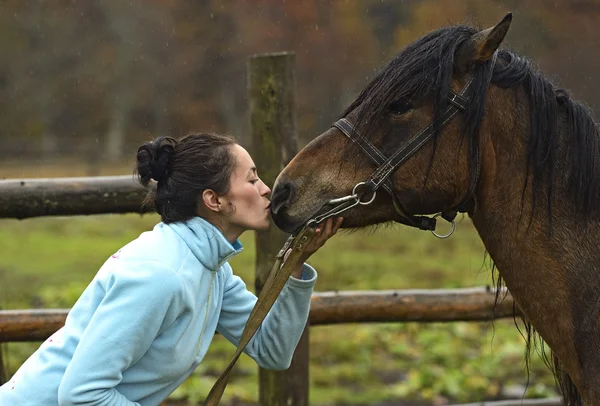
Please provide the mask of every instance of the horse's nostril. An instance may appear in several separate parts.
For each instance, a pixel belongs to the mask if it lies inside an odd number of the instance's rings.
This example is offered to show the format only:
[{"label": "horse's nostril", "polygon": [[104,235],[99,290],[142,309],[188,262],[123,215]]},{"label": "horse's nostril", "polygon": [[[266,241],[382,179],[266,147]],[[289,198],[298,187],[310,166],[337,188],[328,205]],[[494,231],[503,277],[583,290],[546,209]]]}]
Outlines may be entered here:
[{"label": "horse's nostril", "polygon": [[294,193],[294,187],[292,183],[284,182],[280,184],[272,191],[271,205],[271,209],[274,214],[277,214],[282,208],[286,206],[292,201]]}]

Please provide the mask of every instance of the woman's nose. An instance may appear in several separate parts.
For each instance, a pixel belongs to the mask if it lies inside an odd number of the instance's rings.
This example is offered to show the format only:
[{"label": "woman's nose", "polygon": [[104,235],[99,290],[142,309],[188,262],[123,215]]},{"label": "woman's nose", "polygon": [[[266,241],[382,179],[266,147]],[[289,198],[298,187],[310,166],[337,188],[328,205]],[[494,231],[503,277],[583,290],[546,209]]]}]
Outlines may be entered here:
[{"label": "woman's nose", "polygon": [[261,195],[263,196],[267,196],[271,193],[271,189],[265,184],[263,183],[264,190],[263,190]]}]

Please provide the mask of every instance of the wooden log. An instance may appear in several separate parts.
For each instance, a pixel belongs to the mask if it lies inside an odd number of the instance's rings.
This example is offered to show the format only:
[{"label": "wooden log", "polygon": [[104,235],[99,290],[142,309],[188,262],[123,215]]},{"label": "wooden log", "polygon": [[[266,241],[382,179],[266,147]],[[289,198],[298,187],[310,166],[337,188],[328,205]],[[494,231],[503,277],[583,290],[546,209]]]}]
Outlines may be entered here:
[{"label": "wooden log", "polygon": [[[252,146],[252,153],[259,175],[267,185],[272,185],[281,170],[297,152],[294,91],[294,69],[295,57],[293,53],[276,53],[251,56],[248,61],[248,93]],[[259,404],[267,406],[308,406],[308,392],[309,388],[308,375],[308,329],[305,330],[294,354],[290,368],[285,371],[271,371],[259,367]],[[256,232],[256,275],[255,284],[258,295],[272,267],[276,255],[288,236],[272,224],[269,230]]]},{"label": "wooden log", "polygon": [[137,182],[131,174],[121,176],[83,177],[36,179],[18,179],[0,180],[0,218],[12,218],[21,219],[44,216],[59,216],[86,215],[110,213],[144,213],[152,208],[142,208],[143,200],[149,192]]},{"label": "wooden log", "polygon": [[0,311],[0,342],[22,342],[43,341],[64,325],[69,309],[35,309],[31,310],[6,310]]},{"label": "wooden log", "polygon": [[[311,326],[345,323],[390,322],[435,322],[480,321],[513,317],[513,300],[509,293],[494,309],[494,294],[485,288],[477,288],[426,290],[369,291],[318,292],[313,295],[309,320]],[[69,309],[36,309],[32,310],[10,310],[0,311],[0,342],[37,341],[44,340],[63,325]]]},{"label": "wooden log", "polygon": [[509,293],[503,290],[496,306],[494,292],[484,287],[441,290],[411,290],[349,291],[316,293],[312,298],[310,320],[312,326],[323,324],[381,322],[435,322],[482,321],[513,316],[513,300]]}]

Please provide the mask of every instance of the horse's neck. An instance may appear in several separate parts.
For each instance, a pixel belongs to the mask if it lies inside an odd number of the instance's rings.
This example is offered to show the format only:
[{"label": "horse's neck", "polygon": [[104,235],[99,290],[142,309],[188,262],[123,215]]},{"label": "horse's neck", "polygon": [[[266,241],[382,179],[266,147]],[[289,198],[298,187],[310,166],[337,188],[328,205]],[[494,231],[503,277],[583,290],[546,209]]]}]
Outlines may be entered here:
[{"label": "horse's neck", "polygon": [[542,209],[528,228],[528,212],[526,208],[520,218],[520,206],[514,202],[520,202],[521,194],[502,193],[503,188],[499,187],[497,193],[490,193],[479,201],[478,211],[473,214],[471,218],[490,256],[519,307],[545,341],[559,357],[575,382],[581,383],[584,375],[593,373],[597,377],[600,370],[589,371],[579,364],[578,359],[588,359],[594,367],[600,366],[600,360],[597,354],[588,353],[587,349],[600,348],[600,329],[597,323],[600,305],[600,242],[598,238],[600,227],[596,220],[596,231],[584,233],[576,229],[566,216],[555,216],[552,236],[548,235],[544,222],[539,219],[546,211]]},{"label": "horse's neck", "polygon": [[[600,267],[600,216],[592,216],[583,222],[575,213],[570,199],[566,198],[565,186],[556,185],[553,192],[552,211],[549,218],[545,191],[536,194],[535,210],[532,210],[531,175],[526,172],[526,135],[529,131],[529,108],[519,108],[511,115],[491,115],[482,124],[480,153],[481,157],[481,175],[477,193],[477,207],[471,217],[485,245],[501,271],[510,272],[511,268],[531,267],[535,270],[544,264],[545,273],[559,273],[581,267]],[[489,101],[514,100],[514,91],[494,89],[495,95]],[[500,111],[499,106],[489,105],[488,111]],[[527,272],[517,278],[527,278],[532,275]],[[561,260],[548,262],[547,258],[557,258]],[[525,106],[522,98],[517,105]],[[525,183],[529,174],[526,189]]]},{"label": "horse's neck", "polygon": [[[552,267],[600,267],[600,212],[584,220],[576,214],[571,198],[567,198],[568,191],[562,181],[555,184],[552,196],[552,211],[549,219],[546,191],[536,194],[535,210],[532,212],[531,173],[526,171],[527,135],[529,131],[529,110],[527,98],[523,91],[518,92],[516,102],[514,90],[491,87],[488,111],[499,112],[503,108],[493,103],[518,107],[510,114],[491,113],[482,124],[480,151],[481,159],[481,175],[477,193],[477,210],[472,217],[484,242],[491,251],[510,251],[511,255],[506,261],[529,264],[533,261],[541,260],[540,254],[545,253],[550,257],[560,255],[562,260]],[[556,157],[555,176],[560,179],[569,165],[561,165],[562,161],[569,158],[564,152],[568,140],[564,140],[561,155]],[[534,258],[514,258],[513,249],[523,253],[533,249]],[[567,123],[566,112],[560,109],[558,122]],[[526,175],[530,178],[525,189]],[[503,261],[499,252],[497,259]]]},{"label": "horse's neck", "polygon": [[481,179],[477,193],[477,207],[471,218],[488,252],[512,291],[521,292],[525,295],[546,295],[545,291],[558,292],[565,287],[586,286],[600,279],[600,216],[594,214],[585,220],[576,214],[571,202],[565,195],[566,191],[556,187],[553,196],[552,211],[549,219],[544,192],[537,195],[536,209],[532,212],[532,199],[530,183],[523,194],[525,178],[525,147],[514,144],[512,150],[502,150],[508,142],[488,142],[482,151],[482,164]]},{"label": "horse's neck", "polygon": [[[600,218],[592,218],[585,222],[576,220],[568,199],[560,197],[564,190],[557,190],[553,201],[552,226],[550,231],[545,200],[541,199],[536,206],[535,215],[531,218],[531,189],[527,188],[523,196],[525,176],[525,143],[521,144],[515,134],[522,130],[518,119],[511,122],[490,122],[486,124],[489,138],[482,148],[482,175],[477,195],[478,201],[477,210],[470,216],[486,248],[522,311],[553,349],[568,364],[568,369],[576,376],[580,367],[569,354],[577,353],[582,344],[577,335],[586,318],[595,318],[600,304]],[[592,345],[600,347],[600,326],[598,337]],[[589,358],[593,355],[578,354]],[[572,376],[576,381],[581,377]]]}]

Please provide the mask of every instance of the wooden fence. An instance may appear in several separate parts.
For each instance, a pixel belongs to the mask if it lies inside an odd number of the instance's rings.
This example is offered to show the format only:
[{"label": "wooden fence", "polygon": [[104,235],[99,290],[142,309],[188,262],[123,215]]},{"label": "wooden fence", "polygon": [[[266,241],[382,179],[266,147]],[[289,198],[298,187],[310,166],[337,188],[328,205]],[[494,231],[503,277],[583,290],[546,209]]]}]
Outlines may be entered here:
[{"label": "wooden fence", "polygon": [[[513,316],[513,299],[507,291],[502,292],[502,300],[496,305],[495,293],[484,287],[478,288],[439,290],[353,291],[315,293],[312,300],[308,326],[342,323],[388,322],[435,322],[482,321]],[[71,216],[110,213],[143,213],[149,210],[141,206],[147,191],[135,182],[132,175],[119,176],[43,179],[0,180],[0,218],[24,219],[45,216]],[[297,151],[294,98],[294,55],[289,52],[250,57],[248,64],[248,88],[253,150],[252,154],[265,183],[272,184],[280,171]],[[308,406],[308,331],[307,327],[294,355],[291,367],[285,371],[270,371],[259,369],[259,402],[263,405]],[[0,310],[0,342],[37,341],[43,340],[63,325],[69,309],[44,309],[40,310]],[[269,231],[256,232],[256,289],[260,290],[277,253],[287,236],[274,226]],[[522,405],[553,406],[560,404],[558,399],[503,401],[502,406]],[[493,406],[493,401],[471,405]]]},{"label": "wooden fence", "polygon": [[[487,321],[495,318],[512,317],[512,300],[509,294],[498,306],[494,306],[494,295],[487,288],[464,288],[462,289],[367,291],[318,292],[313,294],[309,319],[309,326],[327,325],[345,323],[389,322],[445,322],[468,321]],[[69,309],[35,309],[33,310],[8,310],[0,311],[0,342],[43,341],[63,325]]]}]

